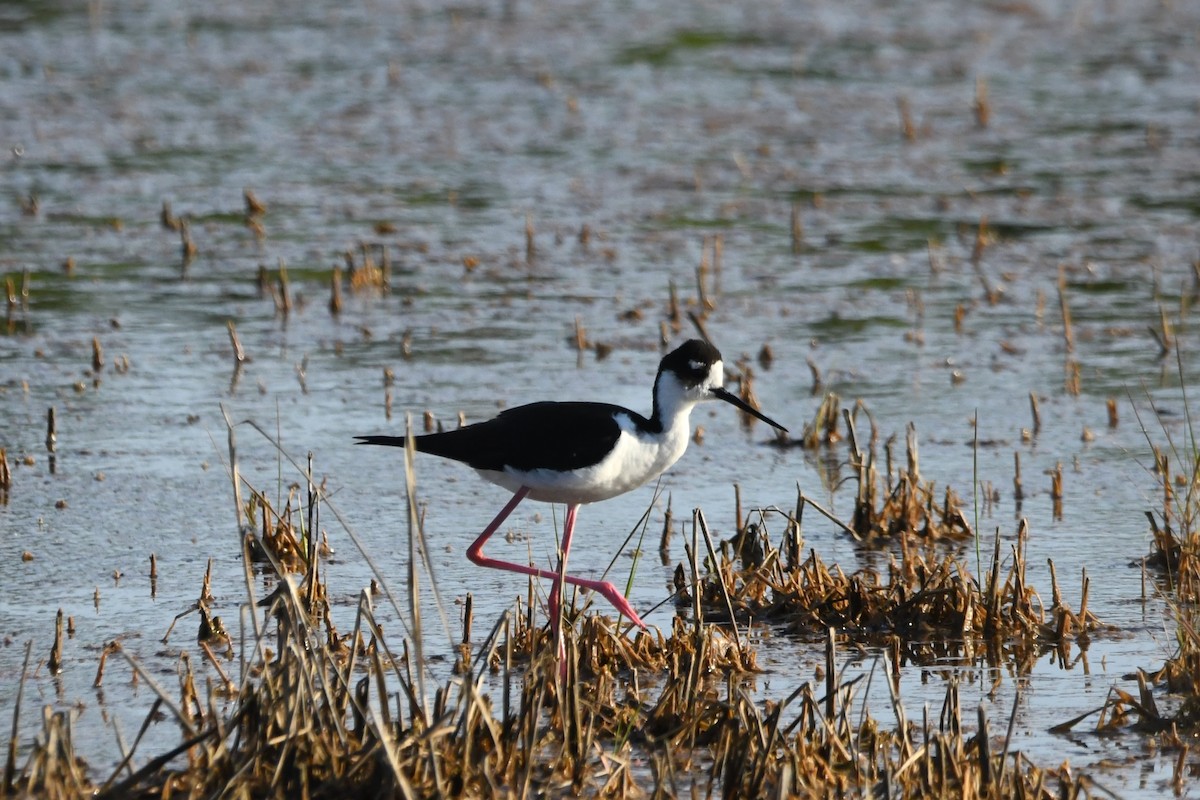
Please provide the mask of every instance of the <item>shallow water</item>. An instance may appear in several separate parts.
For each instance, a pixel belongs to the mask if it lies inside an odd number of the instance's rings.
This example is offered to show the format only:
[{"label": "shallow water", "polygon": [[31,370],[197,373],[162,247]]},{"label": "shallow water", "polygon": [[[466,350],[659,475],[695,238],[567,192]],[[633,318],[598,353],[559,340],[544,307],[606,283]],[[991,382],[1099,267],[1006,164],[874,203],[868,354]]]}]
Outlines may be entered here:
[{"label": "shallow water", "polygon": [[[646,410],[670,284],[693,301],[703,236],[721,234],[721,270],[709,275],[709,331],[730,362],[750,356],[763,409],[797,433],[814,411],[810,358],[829,389],[869,407],[884,438],[917,426],[923,474],[970,496],[974,416],[979,415],[978,476],[1001,493],[979,527],[1012,538],[1019,515],[1029,518],[1031,577],[1047,599],[1050,557],[1070,605],[1078,609],[1081,569],[1091,577],[1089,608],[1122,633],[1097,640],[1070,669],[1044,658],[1028,676],[1005,676],[994,698],[986,669],[964,676],[963,707],[983,702],[999,730],[1021,685],[1017,744],[1038,764],[1138,763],[1138,770],[1101,769],[1096,779],[1130,796],[1155,796],[1170,775],[1133,737],[1053,736],[1046,729],[1096,706],[1137,667],[1155,668],[1171,653],[1173,628],[1131,564],[1149,547],[1144,512],[1159,505],[1131,395],[1154,437],[1184,432],[1178,372],[1146,330],[1191,300],[1200,196],[1199,12],[1188,4],[1050,3],[963,8],[960,4],[809,3],[441,4],[236,4],[20,2],[0,8],[0,268],[19,290],[29,270],[28,307],[11,308],[0,344],[0,436],[15,480],[0,521],[0,716],[11,710],[26,640],[44,661],[59,607],[77,623],[59,679],[40,669],[27,686],[26,724],[39,704],[78,705],[90,761],[116,761],[113,723],[130,739],[152,699],[111,661],[103,695],[90,688],[101,646],[116,637],[168,685],[191,638],[190,618],[162,645],[169,621],[194,601],[210,558],[220,614],[233,621],[244,598],[221,409],[273,431],[297,458],[311,451],[338,507],[399,591],[407,555],[400,453],[351,447],[353,434],[402,430],[404,412],[479,420],[504,407],[547,397],[593,398]],[[834,489],[822,457],[766,447],[763,425],[745,433],[729,408],[701,408],[694,417],[706,435],[663,480],[677,519],[701,505],[719,536],[733,528],[733,482],[747,507],[794,505],[797,484],[844,515],[854,498]],[[469,588],[483,621],[526,592],[524,580],[465,566],[461,551],[506,499],[459,466],[424,457],[417,466],[436,575],[448,599]],[[573,569],[600,571],[653,497],[651,488],[582,511]],[[340,317],[327,312],[329,270],[363,242],[387,245],[393,292],[349,294]],[[820,649],[764,632],[762,694],[777,698],[811,675]],[[238,428],[240,466],[257,488],[272,489],[282,480],[274,448],[247,426]],[[848,571],[876,559],[810,513],[805,542]],[[351,542],[335,539],[329,585],[348,606],[371,576]],[[552,508],[528,504],[509,523],[530,536],[493,553],[552,552]],[[257,269],[286,263],[297,305],[285,319],[256,289]],[[671,568],[640,560],[632,600],[640,610],[666,599]],[[940,704],[945,681],[909,669],[901,690],[911,713]],[[163,201],[189,220],[198,255],[184,266],[178,236],[158,223]],[[244,224],[242,190],[249,188],[268,206],[260,238]],[[573,351],[575,322],[614,351],[603,360]],[[1064,518],[1053,518],[1047,469],[1065,465]],[[58,442],[54,472],[43,444],[47,407],[57,408]],[[227,322],[232,321],[251,360],[235,381]],[[1056,290],[1062,270],[1075,346],[1067,352]],[[1013,452],[1020,452],[1027,497],[1018,511],[1012,498]],[[1029,392],[1041,397],[1041,431],[1029,442]],[[991,234],[977,270],[970,261],[981,219]],[[987,87],[987,127],[971,111],[980,79]],[[385,418],[384,367],[395,370],[392,420]],[[1080,364],[1079,395],[1063,386],[1068,359]],[[107,365],[91,376],[92,337],[102,342]],[[151,601],[147,558],[159,558],[157,594]],[[793,253],[792,205],[803,225],[803,244]],[[876,682],[871,699],[886,720],[886,687]],[[898,99],[908,103],[914,138],[903,133]],[[775,355],[769,370],[752,359],[766,342]],[[1107,427],[1107,398],[1119,402],[1120,425]],[[1194,336],[1176,330],[1189,363]],[[647,618],[666,628],[669,606]]]}]

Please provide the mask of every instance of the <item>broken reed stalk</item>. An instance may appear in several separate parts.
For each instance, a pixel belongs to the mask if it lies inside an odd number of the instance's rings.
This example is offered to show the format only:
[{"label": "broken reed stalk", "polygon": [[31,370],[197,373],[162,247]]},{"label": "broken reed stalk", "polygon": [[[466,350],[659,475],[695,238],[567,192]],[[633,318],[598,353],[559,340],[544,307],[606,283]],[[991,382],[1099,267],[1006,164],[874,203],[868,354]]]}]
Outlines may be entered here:
[{"label": "broken reed stalk", "polygon": [[1060,265],[1058,275],[1057,288],[1063,327],[1064,344],[1068,353],[1073,352],[1075,346],[1071,315],[1066,295],[1066,284],[1065,266]]},{"label": "broken reed stalk", "polygon": [[827,627],[825,638],[825,718],[828,724],[832,725],[836,716],[836,700],[837,696],[836,677],[836,630],[832,627]]},{"label": "broken reed stalk", "polygon": [[198,251],[197,245],[191,237],[190,226],[188,219],[184,218],[179,220],[178,230],[180,235],[180,245],[182,265],[186,271],[187,267],[195,257]]},{"label": "broken reed stalk", "polygon": [[53,674],[60,674],[63,670],[62,647],[63,643],[64,613],[61,607],[56,614],[54,639],[47,663],[49,671]]},{"label": "broken reed stalk", "polygon": [[659,548],[660,558],[664,566],[669,565],[670,540],[673,530],[672,501],[672,496],[669,492],[668,500],[665,512],[662,531]]},{"label": "broken reed stalk", "polygon": [[[981,560],[981,547],[979,533],[979,496],[980,482],[978,464],[979,442],[979,412],[976,406],[972,420],[972,486],[973,508],[974,512],[973,521],[976,534],[974,538],[976,557],[977,575],[982,571]],[[947,517],[950,512],[949,507],[950,499],[949,490],[947,489],[946,503],[947,507],[945,513]],[[997,539],[1000,534],[997,529]]]},{"label": "broken reed stalk", "polygon": [[463,615],[463,630],[461,644],[470,646],[471,640],[473,617],[473,593],[467,592],[464,602]]},{"label": "broken reed stalk", "polygon": [[285,317],[289,316],[293,308],[293,303],[291,295],[289,278],[286,263],[282,257],[278,261],[278,282],[277,311]]},{"label": "broken reed stalk", "polygon": [[1013,480],[1014,486],[1014,500],[1019,503],[1024,499],[1024,495],[1021,475],[1020,452],[1014,450],[1014,476]]},{"label": "broken reed stalk", "polygon": [[342,271],[340,265],[333,265],[330,283],[330,292],[329,309],[332,315],[336,317],[341,313],[343,306]]},{"label": "broken reed stalk", "polygon": [[678,334],[682,328],[682,318],[676,285],[674,280],[670,280],[668,286],[668,299],[667,320],[673,333]]},{"label": "broken reed stalk", "polygon": [[1051,473],[1051,498],[1055,506],[1058,510],[1057,515],[1061,517],[1061,507],[1063,499],[1063,466],[1061,462],[1056,462],[1055,468]]},{"label": "broken reed stalk", "polygon": [[1004,741],[1004,746],[1001,754],[999,774],[997,782],[999,786],[1003,786],[1005,782],[1007,761],[1013,737],[1018,711],[1022,697],[1021,692],[1021,687],[1019,684],[1014,686],[1013,704]]},{"label": "broken reed stalk", "polygon": [[576,316],[574,326],[574,342],[577,352],[581,353],[588,349],[589,344],[586,331],[579,316]]},{"label": "broken reed stalk", "polygon": [[170,710],[175,720],[181,727],[186,736],[193,737],[197,735],[197,731],[192,716],[170,695],[138,661],[123,648],[116,650],[123,656],[128,664],[140,680],[145,682],[156,696],[157,701]]},{"label": "broken reed stalk", "polygon": [[[421,616],[418,563],[419,557],[427,558],[428,550],[418,512],[415,478],[415,462],[416,446],[410,417],[406,422],[405,469],[404,474],[407,505],[407,530],[408,554],[407,587],[409,594],[410,629],[412,633],[412,641],[418,665],[425,665],[423,628]],[[417,670],[417,686],[421,700],[421,711],[427,718],[429,714],[428,699],[425,683],[425,671],[423,667]]]},{"label": "broken reed stalk", "polygon": [[92,342],[92,372],[98,374],[102,369],[105,363],[102,345],[97,337],[93,335]]},{"label": "broken reed stalk", "polygon": [[798,254],[803,251],[804,241],[804,235],[803,222],[799,203],[793,201],[791,205],[790,222],[791,246],[791,253]]},{"label": "broken reed stalk", "polygon": [[1148,330],[1159,346],[1160,350],[1158,356],[1161,360],[1169,354],[1174,342],[1174,334],[1173,336],[1171,325],[1164,308],[1159,305],[1158,326],[1148,326]]},{"label": "broken reed stalk", "polygon": [[711,341],[703,320],[701,316],[697,315],[695,311],[689,310],[687,313],[687,318],[693,325],[703,340],[707,341]]},{"label": "broken reed stalk", "polygon": [[267,207],[257,196],[252,189],[248,187],[244,187],[243,192],[243,197],[245,209],[245,215],[248,217],[257,217],[265,214]]},{"label": "broken reed stalk", "polygon": [[25,682],[28,672],[33,644],[33,640],[27,642],[14,704],[12,726],[6,754],[2,788],[5,796],[15,794],[16,761],[19,739],[19,723],[24,694]]},{"label": "broken reed stalk", "polygon": [[912,142],[916,140],[916,128],[912,117],[909,99],[903,95],[899,95],[896,100],[897,110],[899,115],[901,131],[905,141]]},{"label": "broken reed stalk", "polygon": [[386,244],[380,242],[379,289],[382,294],[389,294],[391,291],[391,261],[390,252]]},{"label": "broken reed stalk", "polygon": [[304,542],[306,546],[306,568],[304,584],[306,607],[310,613],[316,614],[325,598],[321,590],[319,548],[320,527],[318,494],[313,474],[314,454],[310,451],[307,456],[307,463],[305,472],[306,486],[306,523],[304,531]]},{"label": "broken reed stalk", "polygon": [[[694,513],[694,523],[698,525],[703,536],[707,552],[715,569],[719,563],[709,530],[702,511],[698,507]],[[742,650],[742,644],[738,628],[737,620],[725,581],[720,579],[719,586],[724,599],[730,625],[733,631],[735,643],[738,649]]]},{"label": "broken reed stalk", "polygon": [[981,704],[977,707],[978,725],[977,741],[978,745],[979,779],[980,790],[985,797],[991,794],[992,785],[992,769],[989,730],[985,707]]},{"label": "broken reed stalk", "polygon": [[821,393],[821,387],[824,385],[821,380],[821,367],[817,367],[817,363],[811,356],[804,360],[809,367],[809,372],[812,376],[812,385],[809,390],[810,395],[815,397]]},{"label": "broken reed stalk", "polygon": [[988,86],[986,78],[979,76],[976,79],[975,96],[973,104],[973,111],[975,118],[977,127],[981,128],[987,128],[990,120],[990,103],[988,97]]},{"label": "broken reed stalk", "polygon": [[235,323],[231,320],[227,320],[227,328],[233,352],[235,363],[239,365],[243,364],[246,360],[246,355],[237,333]]},{"label": "broken reed stalk", "polygon": [[1079,396],[1081,389],[1081,365],[1077,360],[1068,358],[1065,365],[1064,389],[1072,396]]},{"label": "broken reed stalk", "polygon": [[115,640],[105,644],[102,649],[98,664],[97,670],[92,687],[98,688],[102,685],[105,667],[109,655],[118,651],[121,646],[119,642]]},{"label": "broken reed stalk", "polygon": [[785,531],[785,541],[786,545],[784,549],[785,563],[788,569],[793,569],[799,564],[801,551],[803,547],[803,524],[804,496],[797,482],[797,497],[794,516],[788,519]]},{"label": "broken reed stalk", "polygon": [[[807,449],[816,449],[823,445],[833,445],[842,439],[838,429],[842,415],[839,396],[835,393],[829,392],[824,398],[814,413],[813,421],[806,423],[798,440],[801,446]],[[813,393],[818,392],[821,384],[820,377],[815,365],[810,361],[809,365],[813,373]]]}]

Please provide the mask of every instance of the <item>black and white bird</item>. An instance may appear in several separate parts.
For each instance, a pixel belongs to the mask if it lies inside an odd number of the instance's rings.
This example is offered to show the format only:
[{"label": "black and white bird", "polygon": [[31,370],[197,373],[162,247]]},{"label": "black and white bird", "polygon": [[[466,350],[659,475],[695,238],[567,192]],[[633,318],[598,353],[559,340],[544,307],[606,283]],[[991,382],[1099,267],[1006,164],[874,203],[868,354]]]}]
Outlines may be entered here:
[{"label": "black and white bird", "polygon": [[[550,611],[556,636],[558,631],[557,606],[561,581],[602,594],[620,613],[642,627],[646,626],[626,599],[611,582],[590,580],[566,574],[566,563],[579,505],[610,499],[654,481],[683,455],[691,438],[690,413],[697,404],[708,399],[720,399],[786,433],[786,429],[723,388],[724,368],[719,350],[706,341],[692,339],[662,358],[654,384],[652,413],[648,418],[621,406],[594,402],[537,402],[505,410],[493,419],[452,430],[413,437],[417,451],[460,461],[475,469],[482,478],[512,491],[513,497],[466,551],[469,559],[478,565],[554,580]],[[567,505],[558,571],[551,571],[485,557],[483,546],[522,500],[526,498]],[[357,436],[358,443],[405,447],[405,436]]]}]

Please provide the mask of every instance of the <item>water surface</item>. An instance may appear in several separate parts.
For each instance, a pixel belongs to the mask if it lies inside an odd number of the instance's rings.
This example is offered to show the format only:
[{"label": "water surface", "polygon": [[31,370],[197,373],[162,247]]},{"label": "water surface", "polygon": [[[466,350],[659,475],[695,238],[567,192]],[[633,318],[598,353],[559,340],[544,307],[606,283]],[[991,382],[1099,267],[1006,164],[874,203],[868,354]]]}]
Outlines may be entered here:
[{"label": "water surface", "polygon": [[[481,420],[502,407],[544,398],[603,399],[647,412],[670,284],[692,304],[704,237],[721,236],[720,270],[709,269],[707,329],[731,363],[747,358],[763,408],[797,432],[816,407],[808,359],[846,403],[863,400],[885,438],[916,424],[924,475],[969,497],[973,474],[1000,493],[978,520],[983,533],[1011,538],[1021,515],[1029,519],[1031,576],[1048,599],[1047,559],[1053,557],[1067,600],[1078,609],[1081,569],[1092,578],[1089,609],[1121,630],[1067,666],[1046,658],[1024,675],[965,672],[963,700],[1005,720],[1020,685],[1017,746],[1045,766],[1067,760],[1129,796],[1155,796],[1170,776],[1135,737],[1051,736],[1047,728],[1096,706],[1137,667],[1155,668],[1173,651],[1173,628],[1131,564],[1148,550],[1145,511],[1160,505],[1131,396],[1155,439],[1184,434],[1178,370],[1148,333],[1166,311],[1191,371],[1195,343],[1180,309],[1191,305],[1200,197],[1197,11],[1187,4],[810,3],[428,4],[376,1],[351,10],[335,4],[11,3],[0,10],[0,270],[30,293],[9,311],[0,346],[0,435],[15,479],[0,520],[0,714],[11,710],[26,640],[44,661],[59,607],[77,624],[59,679],[41,667],[27,685],[26,730],[38,705],[77,706],[85,758],[100,766],[118,760],[113,725],[130,739],[152,699],[112,665],[101,694],[90,687],[101,646],[115,638],[169,685],[193,636],[188,620],[162,645],[169,621],[196,599],[210,558],[219,614],[236,621],[244,598],[221,406],[276,433],[294,456],[312,452],[336,504],[399,590],[407,555],[400,453],[352,448],[353,434],[401,431],[405,412]],[[793,506],[797,485],[846,516],[853,498],[825,468],[848,457],[766,447],[763,425],[745,432],[728,408],[703,408],[693,416],[706,433],[662,483],[678,519],[701,505],[720,536],[732,530],[735,481],[746,507]],[[436,575],[448,598],[472,591],[478,619],[492,619],[526,589],[522,579],[466,566],[461,552],[507,498],[457,465],[425,457],[417,466]],[[651,488],[582,511],[574,569],[600,571],[654,496]],[[364,245],[387,247],[391,293],[348,293],[340,317],[327,310],[330,270]],[[762,696],[779,697],[813,674],[819,648],[764,631]],[[238,428],[239,460],[250,481],[276,494],[297,476],[252,428]],[[509,522],[524,537],[496,553],[548,558],[560,509],[528,504]],[[361,556],[330,527],[336,554],[329,580],[345,611],[372,577]],[[847,571],[879,560],[809,514],[805,541]],[[666,599],[672,566],[640,561],[632,599],[642,609]],[[941,702],[946,678],[908,669],[901,686],[911,714]],[[287,264],[295,306],[286,317],[256,287],[257,272]],[[184,264],[178,235],[159,223],[163,202],[189,221],[197,255]],[[1053,517],[1047,472],[1061,462],[1066,474],[1063,518]],[[244,189],[267,204],[260,236],[245,223]],[[44,447],[46,409],[58,411],[55,470]],[[576,321],[611,354],[574,352]],[[1019,509],[1012,496],[1013,452],[1020,452],[1026,495]],[[234,379],[230,320],[251,359]],[[1060,274],[1074,325],[1069,350],[1058,303]],[[1041,430],[1027,441],[1030,391],[1040,398]],[[385,414],[384,368],[394,370],[391,420]],[[92,338],[102,343],[106,364],[92,375]],[[157,594],[150,598],[149,554],[159,559]],[[1117,398],[1121,424],[1107,427],[1107,399]],[[986,86],[986,126],[972,106]],[[769,369],[754,358],[766,343],[775,355]],[[883,685],[869,699],[887,720]],[[1078,364],[1079,394],[1067,391],[1072,362]],[[647,619],[666,628],[670,603]],[[973,264],[981,221],[986,244]]]}]

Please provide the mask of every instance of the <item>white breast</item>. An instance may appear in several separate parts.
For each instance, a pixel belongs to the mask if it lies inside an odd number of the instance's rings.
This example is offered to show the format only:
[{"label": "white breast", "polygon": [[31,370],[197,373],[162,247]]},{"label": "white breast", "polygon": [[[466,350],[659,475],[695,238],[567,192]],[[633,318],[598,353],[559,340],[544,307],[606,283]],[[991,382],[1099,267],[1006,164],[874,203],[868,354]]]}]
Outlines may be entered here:
[{"label": "white breast", "polygon": [[659,434],[644,434],[625,414],[618,414],[617,419],[622,431],[614,447],[607,456],[595,465],[571,472],[538,469],[525,471],[508,468],[504,472],[479,470],[479,474],[486,480],[514,491],[523,486],[530,488],[529,498],[553,503],[582,504],[606,500],[640,487],[654,480],[677,461],[686,450],[690,434],[686,418]]}]

